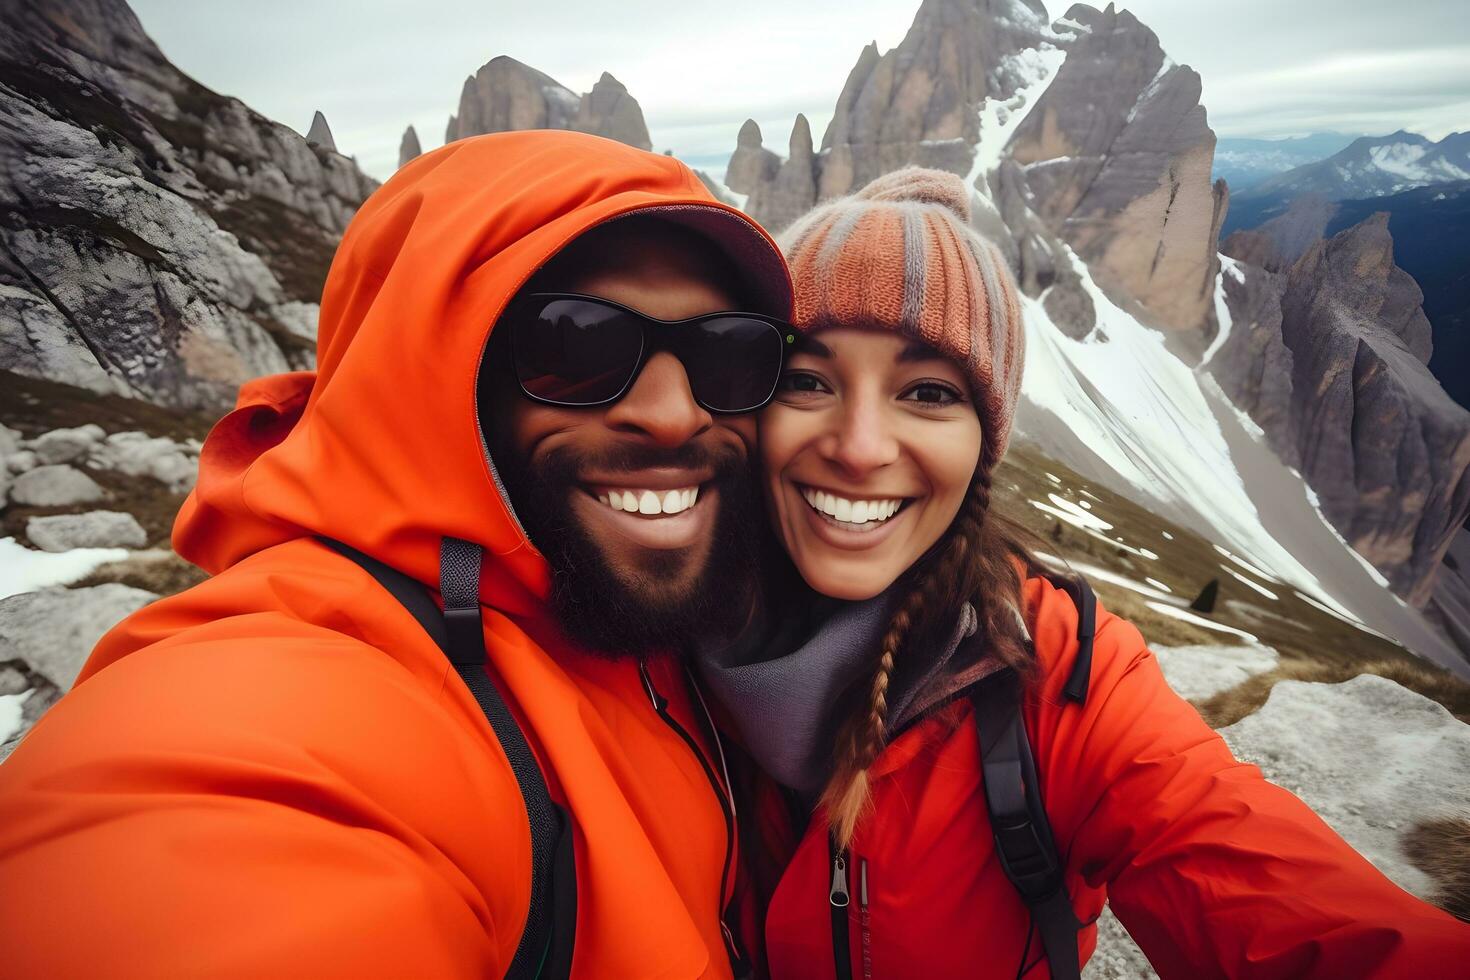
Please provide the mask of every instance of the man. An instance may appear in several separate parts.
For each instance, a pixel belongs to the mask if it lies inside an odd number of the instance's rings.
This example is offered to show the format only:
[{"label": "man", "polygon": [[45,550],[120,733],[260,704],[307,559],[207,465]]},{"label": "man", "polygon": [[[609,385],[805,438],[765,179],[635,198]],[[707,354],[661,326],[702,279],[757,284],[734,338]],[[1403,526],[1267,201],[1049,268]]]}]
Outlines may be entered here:
[{"label": "man", "polygon": [[[790,280],[770,238],[737,212],[717,204],[679,162],[584,135],[536,132],[465,139],[411,162],[367,201],[344,236],[323,293],[317,371],[255,381],[205,443],[199,482],[175,525],[175,548],[215,577],[135,614],[102,640],[73,690],[35,728],[0,771],[0,942],[7,972],[20,976],[498,976],[571,960],[574,977],[726,977],[745,955],[731,928],[735,837],[716,746],[681,664],[663,653],[691,618],[735,608],[720,568],[736,561],[752,429],[746,416],[779,371],[779,327],[756,316],[709,317],[738,308],[787,316]],[[567,827],[553,882],[530,829],[547,815],[531,792],[542,778]],[[446,612],[413,610],[384,589],[394,570],[440,592]],[[503,725],[510,717],[535,756],[529,780]]]}]

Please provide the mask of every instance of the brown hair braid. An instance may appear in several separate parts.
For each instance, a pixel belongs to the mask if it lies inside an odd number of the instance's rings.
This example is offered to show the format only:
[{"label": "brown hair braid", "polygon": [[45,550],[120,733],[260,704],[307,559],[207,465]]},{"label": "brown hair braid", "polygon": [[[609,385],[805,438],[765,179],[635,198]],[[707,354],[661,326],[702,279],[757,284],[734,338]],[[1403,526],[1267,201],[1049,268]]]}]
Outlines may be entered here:
[{"label": "brown hair braid", "polygon": [[1018,558],[1029,568],[1039,565],[1017,538],[1011,523],[990,514],[990,471],[982,463],[951,526],[936,547],[910,571],[914,583],[896,609],[882,638],[868,696],[840,728],[836,743],[833,772],[822,797],[835,842],[845,850],[869,801],[868,769],[887,743],[887,692],[895,661],[913,636],[927,642],[953,626],[953,616],[964,602],[973,604],[989,655],[1029,676],[1035,664],[1024,626],[1015,613],[1021,608],[1020,582],[1014,562]]}]

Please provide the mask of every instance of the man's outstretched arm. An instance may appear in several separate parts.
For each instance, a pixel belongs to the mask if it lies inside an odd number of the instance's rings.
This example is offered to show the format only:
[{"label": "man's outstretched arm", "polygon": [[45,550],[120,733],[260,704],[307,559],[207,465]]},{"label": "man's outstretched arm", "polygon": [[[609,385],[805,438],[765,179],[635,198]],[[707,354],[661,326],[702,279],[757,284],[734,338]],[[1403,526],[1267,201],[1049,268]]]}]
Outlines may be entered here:
[{"label": "man's outstretched arm", "polygon": [[357,640],[267,614],[258,617],[254,636],[242,637],[238,618],[205,626],[135,652],[91,675],[44,717],[0,770],[0,942],[7,972],[20,976],[496,976],[511,959],[526,914],[529,841],[515,780],[494,748],[439,701],[440,694],[393,660]]}]

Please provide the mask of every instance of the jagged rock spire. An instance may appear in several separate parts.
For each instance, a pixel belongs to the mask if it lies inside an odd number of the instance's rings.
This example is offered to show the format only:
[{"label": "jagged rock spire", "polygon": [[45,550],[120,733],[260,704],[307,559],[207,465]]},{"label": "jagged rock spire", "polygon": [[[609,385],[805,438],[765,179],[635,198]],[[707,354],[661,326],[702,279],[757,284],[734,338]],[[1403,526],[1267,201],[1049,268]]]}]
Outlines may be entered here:
[{"label": "jagged rock spire", "polygon": [[314,115],[311,125],[306,136],[307,142],[335,152],[337,148],[331,130],[323,113],[319,109]]},{"label": "jagged rock spire", "polygon": [[420,142],[415,129],[413,125],[409,125],[404,132],[400,145],[399,160],[398,166],[401,167],[422,153]]}]

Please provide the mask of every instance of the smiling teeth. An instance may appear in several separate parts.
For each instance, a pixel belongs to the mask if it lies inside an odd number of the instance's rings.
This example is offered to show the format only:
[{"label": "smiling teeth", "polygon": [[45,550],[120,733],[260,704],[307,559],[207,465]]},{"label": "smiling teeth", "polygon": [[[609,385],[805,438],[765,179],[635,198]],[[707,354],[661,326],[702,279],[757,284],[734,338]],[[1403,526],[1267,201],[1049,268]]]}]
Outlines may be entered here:
[{"label": "smiling teeth", "polygon": [[814,489],[802,489],[802,495],[814,509],[837,521],[857,525],[867,524],[872,521],[885,521],[896,513],[902,504],[902,499],[852,500]]},{"label": "smiling teeth", "polygon": [[609,489],[598,493],[597,500],[615,510],[648,516],[677,514],[691,508],[697,500],[700,489],[696,486],[665,491]]}]

